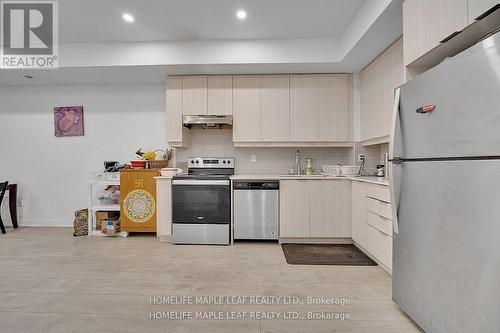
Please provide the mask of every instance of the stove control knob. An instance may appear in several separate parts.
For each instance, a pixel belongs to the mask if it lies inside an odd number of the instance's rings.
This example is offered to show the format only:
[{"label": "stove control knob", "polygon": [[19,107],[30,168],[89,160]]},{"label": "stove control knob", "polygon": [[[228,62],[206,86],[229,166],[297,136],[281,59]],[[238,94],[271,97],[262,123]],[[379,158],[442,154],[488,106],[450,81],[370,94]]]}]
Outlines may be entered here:
[{"label": "stove control knob", "polygon": [[191,160],[190,163],[193,164],[195,163],[194,160]]},{"label": "stove control knob", "polygon": [[196,160],[196,164],[199,164],[199,160]]},{"label": "stove control knob", "polygon": [[226,164],[226,162],[227,161],[223,160],[223,164]]},{"label": "stove control knob", "polygon": [[229,160],[227,160],[227,164],[231,164],[231,161]]}]

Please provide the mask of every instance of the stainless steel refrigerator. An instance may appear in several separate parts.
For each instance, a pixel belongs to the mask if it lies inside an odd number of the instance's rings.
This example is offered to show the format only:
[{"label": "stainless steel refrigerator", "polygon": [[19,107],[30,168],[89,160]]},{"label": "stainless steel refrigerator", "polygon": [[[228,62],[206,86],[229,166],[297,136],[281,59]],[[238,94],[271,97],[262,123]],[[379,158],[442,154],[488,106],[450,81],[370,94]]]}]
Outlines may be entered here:
[{"label": "stainless steel refrigerator", "polygon": [[499,32],[396,89],[396,93],[390,151],[391,192],[393,205],[394,234],[393,241],[393,299],[425,332],[500,332],[500,34]]}]

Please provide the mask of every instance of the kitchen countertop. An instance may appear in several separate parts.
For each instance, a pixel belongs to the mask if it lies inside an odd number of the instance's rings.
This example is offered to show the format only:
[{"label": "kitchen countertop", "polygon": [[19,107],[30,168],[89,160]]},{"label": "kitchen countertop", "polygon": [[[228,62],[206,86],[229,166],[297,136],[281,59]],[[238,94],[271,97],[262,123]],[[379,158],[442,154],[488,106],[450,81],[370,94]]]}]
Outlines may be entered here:
[{"label": "kitchen countertop", "polygon": [[366,176],[343,177],[333,176],[312,175],[312,176],[274,175],[235,175],[231,176],[231,180],[295,180],[299,179],[306,180],[350,180],[363,182],[382,185],[387,186],[389,185],[389,181],[382,177]]}]

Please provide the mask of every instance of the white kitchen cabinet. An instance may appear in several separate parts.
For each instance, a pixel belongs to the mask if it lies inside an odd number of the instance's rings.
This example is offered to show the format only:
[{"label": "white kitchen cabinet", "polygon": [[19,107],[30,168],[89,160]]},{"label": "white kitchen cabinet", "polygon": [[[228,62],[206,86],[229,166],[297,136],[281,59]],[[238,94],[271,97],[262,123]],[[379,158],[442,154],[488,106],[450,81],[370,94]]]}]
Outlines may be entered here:
[{"label": "white kitchen cabinet", "polygon": [[233,115],[232,109],[233,105],[232,99],[233,81],[232,76],[208,76],[207,79],[207,115]]},{"label": "white kitchen cabinet", "polygon": [[318,111],[318,141],[345,141],[352,140],[352,115],[351,111],[352,101],[352,76],[347,74],[325,74],[319,76],[318,88],[319,92]]},{"label": "white kitchen cabinet", "polygon": [[261,140],[261,126],[262,122],[261,109],[261,76],[233,76],[233,142],[257,142]]},{"label": "white kitchen cabinet", "polygon": [[207,115],[207,76],[182,76],[182,95],[183,115]]},{"label": "white kitchen cabinet", "polygon": [[496,0],[468,0],[468,22],[469,24],[474,22],[474,20],[495,6],[499,4],[500,4],[500,1]]},{"label": "white kitchen cabinet", "polygon": [[350,238],[352,235],[351,220],[351,188],[350,181],[345,180],[325,181],[318,181],[314,180],[309,182],[310,200],[310,237],[341,237]]},{"label": "white kitchen cabinet", "polygon": [[[403,3],[403,24],[404,46],[404,64],[408,65],[438,45],[443,40],[455,32],[463,30],[468,23],[468,0],[405,0]],[[483,0],[478,2],[477,6],[471,3],[472,8],[484,8]]]},{"label": "white kitchen cabinet", "polygon": [[367,239],[366,244],[366,249],[376,258],[386,266],[390,269],[392,269],[392,237],[377,229],[367,224],[366,227],[366,235]]},{"label": "white kitchen cabinet", "polygon": [[350,181],[344,180],[282,180],[280,183],[280,238],[317,238],[328,237],[347,238],[351,237],[351,199]]},{"label": "white kitchen cabinet", "polygon": [[156,179],[156,208],[157,230],[157,237],[160,238],[160,241],[170,241],[171,234],[172,216],[172,199],[171,195],[172,191],[171,184],[172,183],[171,178],[161,177]]},{"label": "white kitchen cabinet", "polygon": [[366,184],[361,182],[353,181],[352,184],[352,237],[355,242],[359,244],[363,247],[366,247]]},{"label": "white kitchen cabinet", "polygon": [[318,133],[319,131],[319,75],[290,75],[290,140],[299,142],[318,141],[319,137]]},{"label": "white kitchen cabinet", "polygon": [[295,237],[310,237],[310,210],[309,183],[305,180],[286,180],[280,182],[280,238]]},{"label": "white kitchen cabinet", "polygon": [[290,138],[289,129],[290,125],[289,110],[290,91],[289,86],[289,75],[266,75],[261,77],[261,105],[262,109],[261,114],[261,141],[272,142],[287,142]]},{"label": "white kitchen cabinet", "polygon": [[182,77],[173,77],[169,76],[166,81],[166,141],[173,146],[182,146],[183,141],[182,108]]},{"label": "white kitchen cabinet", "polygon": [[363,145],[376,144],[385,143],[389,141],[391,123],[394,97],[394,89],[403,84],[404,80],[403,50],[402,39],[399,39],[364,69],[360,72],[361,98],[361,134]]}]

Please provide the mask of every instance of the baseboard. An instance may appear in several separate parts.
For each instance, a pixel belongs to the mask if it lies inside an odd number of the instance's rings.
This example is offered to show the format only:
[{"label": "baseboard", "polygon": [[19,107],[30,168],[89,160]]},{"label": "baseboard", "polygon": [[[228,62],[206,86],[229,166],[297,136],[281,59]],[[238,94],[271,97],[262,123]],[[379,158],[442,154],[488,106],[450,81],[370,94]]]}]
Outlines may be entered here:
[{"label": "baseboard", "polygon": [[284,237],[279,239],[279,243],[291,243],[314,244],[352,244],[353,242],[352,238],[346,237],[320,237],[312,238],[288,237]]},{"label": "baseboard", "polygon": [[73,220],[65,220],[43,219],[30,219],[24,218],[19,221],[19,226],[28,227],[73,227]]},{"label": "baseboard", "polygon": [[353,244],[357,247],[364,253],[373,260],[385,271],[390,275],[392,276],[392,269],[387,266],[384,264],[379,260],[363,247],[355,241],[353,239]]}]

